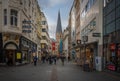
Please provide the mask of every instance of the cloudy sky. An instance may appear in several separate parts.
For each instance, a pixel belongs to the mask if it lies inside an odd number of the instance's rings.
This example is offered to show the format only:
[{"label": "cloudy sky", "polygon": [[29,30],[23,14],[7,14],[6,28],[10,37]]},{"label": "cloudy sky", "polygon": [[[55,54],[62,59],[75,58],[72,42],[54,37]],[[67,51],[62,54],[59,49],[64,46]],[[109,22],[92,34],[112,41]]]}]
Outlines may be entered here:
[{"label": "cloudy sky", "polygon": [[43,11],[47,19],[48,24],[49,28],[49,34],[51,38],[55,38],[55,34],[57,22],[58,12],[60,9],[61,18],[62,26],[62,30],[63,30],[67,27],[68,23],[68,16],[70,11],[71,5],[72,7],[73,0],[38,0],[40,6],[42,11]]}]

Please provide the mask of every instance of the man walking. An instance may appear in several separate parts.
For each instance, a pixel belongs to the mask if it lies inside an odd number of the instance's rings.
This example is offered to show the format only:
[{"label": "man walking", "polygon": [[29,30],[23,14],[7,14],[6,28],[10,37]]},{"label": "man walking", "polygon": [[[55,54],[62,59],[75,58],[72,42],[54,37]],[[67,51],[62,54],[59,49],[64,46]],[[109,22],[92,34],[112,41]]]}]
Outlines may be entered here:
[{"label": "man walking", "polygon": [[37,64],[37,56],[34,56],[33,62],[34,60],[34,66],[38,65]]}]

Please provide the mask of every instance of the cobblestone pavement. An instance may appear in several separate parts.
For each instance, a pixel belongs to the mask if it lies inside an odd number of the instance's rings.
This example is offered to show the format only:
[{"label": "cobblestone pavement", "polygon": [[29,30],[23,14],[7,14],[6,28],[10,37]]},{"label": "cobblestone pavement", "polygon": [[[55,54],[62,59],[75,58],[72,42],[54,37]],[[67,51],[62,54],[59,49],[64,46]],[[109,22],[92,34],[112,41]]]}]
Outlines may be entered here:
[{"label": "cobblestone pavement", "polygon": [[62,62],[59,62],[55,65],[50,65],[46,63],[47,64],[42,64],[38,63],[37,66],[35,66],[32,64],[24,65],[24,66],[8,67],[0,67],[0,81],[120,81],[120,77],[116,76],[113,75],[105,72],[99,72],[95,71],[91,72],[86,72],[82,71],[82,69],[74,64],[75,63],[70,62],[66,62],[64,66],[60,63]]}]

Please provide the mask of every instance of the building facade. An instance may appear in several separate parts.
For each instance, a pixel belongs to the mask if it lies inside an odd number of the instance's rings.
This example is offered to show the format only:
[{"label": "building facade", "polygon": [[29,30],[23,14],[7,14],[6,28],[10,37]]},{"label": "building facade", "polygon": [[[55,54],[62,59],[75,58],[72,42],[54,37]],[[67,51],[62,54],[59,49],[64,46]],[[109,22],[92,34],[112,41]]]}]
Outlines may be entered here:
[{"label": "building facade", "polygon": [[52,53],[51,51],[52,55],[53,55],[57,56],[56,51],[56,43],[55,39],[51,38],[51,46],[52,44],[51,49]]},{"label": "building facade", "polygon": [[81,54],[82,64],[85,64],[87,60],[87,62],[88,62],[91,69],[95,69],[99,71],[103,70],[102,69],[102,58],[103,54],[102,49],[103,45],[102,47],[103,42],[102,33],[102,25],[103,25],[102,21],[103,23],[102,19],[103,9],[102,11],[103,4],[103,0],[81,0],[80,9],[81,7],[80,13],[81,11],[80,16],[81,14],[80,19],[81,25],[80,29],[81,35],[80,33],[81,37],[80,35],[82,41],[81,48]]},{"label": "building facade", "polygon": [[0,21],[0,36],[2,44],[1,46],[2,48],[0,55],[0,63],[9,63],[11,65],[15,65],[24,63],[28,63],[32,61],[33,60],[33,56],[35,56],[37,51],[37,34],[36,29],[37,29],[36,25],[37,21],[36,22],[37,14],[36,16],[38,3],[37,0],[6,0],[2,0],[0,5],[0,9],[1,13],[0,18],[2,21]]},{"label": "building facade", "polygon": [[104,45],[103,50],[104,64],[104,68],[112,71],[120,72],[120,36],[119,38],[120,32],[120,1],[118,0],[104,0],[103,15],[103,47]]},{"label": "building facade", "polygon": [[41,23],[42,27],[42,31],[41,36],[42,34],[41,43],[41,47],[42,57],[46,57],[48,54],[49,43],[48,45],[49,41],[49,37],[48,30],[48,25],[47,20],[43,12],[41,14],[42,18]]},{"label": "building facade", "polygon": [[68,58],[69,54],[68,53],[68,33],[69,35],[68,27],[64,30],[63,35],[63,51],[64,53],[66,58]]},{"label": "building facade", "polygon": [[71,35],[70,38],[71,36],[70,41],[70,53],[71,59],[75,59],[76,57],[76,52],[75,48],[76,44],[76,36],[75,31],[76,33],[75,26],[75,4],[74,2],[72,6],[69,14],[70,18],[70,23],[69,24],[71,32],[69,34]]},{"label": "building facade", "polygon": [[76,52],[76,60],[78,65],[81,65],[80,56],[81,56],[80,53],[80,45],[81,41],[80,36],[80,0],[74,0],[75,14],[75,38],[76,44],[75,48]]},{"label": "building facade", "polygon": [[41,38],[42,38],[41,34],[42,30],[41,32],[42,28],[41,21],[42,20],[41,17],[42,19],[41,15],[42,11],[41,13],[40,7],[41,6],[37,5],[37,14],[36,12],[37,17],[36,20],[37,24],[36,22],[37,31],[36,29],[37,35],[37,54],[38,60],[41,60]]},{"label": "building facade", "polygon": [[72,43],[71,42],[71,16],[69,11],[69,13],[68,26],[68,33],[69,31],[68,38],[68,54],[71,60],[72,57],[71,54]]}]

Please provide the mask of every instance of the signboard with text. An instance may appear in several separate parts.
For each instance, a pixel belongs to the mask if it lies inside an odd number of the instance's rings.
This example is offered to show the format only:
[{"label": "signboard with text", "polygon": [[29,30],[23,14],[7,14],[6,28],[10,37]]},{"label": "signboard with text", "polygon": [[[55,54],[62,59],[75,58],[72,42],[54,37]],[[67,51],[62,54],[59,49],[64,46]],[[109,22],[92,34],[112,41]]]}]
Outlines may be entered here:
[{"label": "signboard with text", "polygon": [[52,51],[55,51],[55,42],[52,42]]},{"label": "signboard with text", "polygon": [[17,53],[17,59],[21,59],[21,53]]},{"label": "signboard with text", "polygon": [[27,21],[25,20],[21,23],[23,23],[22,28],[22,32],[25,33],[31,33],[31,30],[32,28],[30,24],[31,24],[31,21]]},{"label": "signboard with text", "polygon": [[93,33],[92,36],[95,37],[101,37],[101,33]]}]

